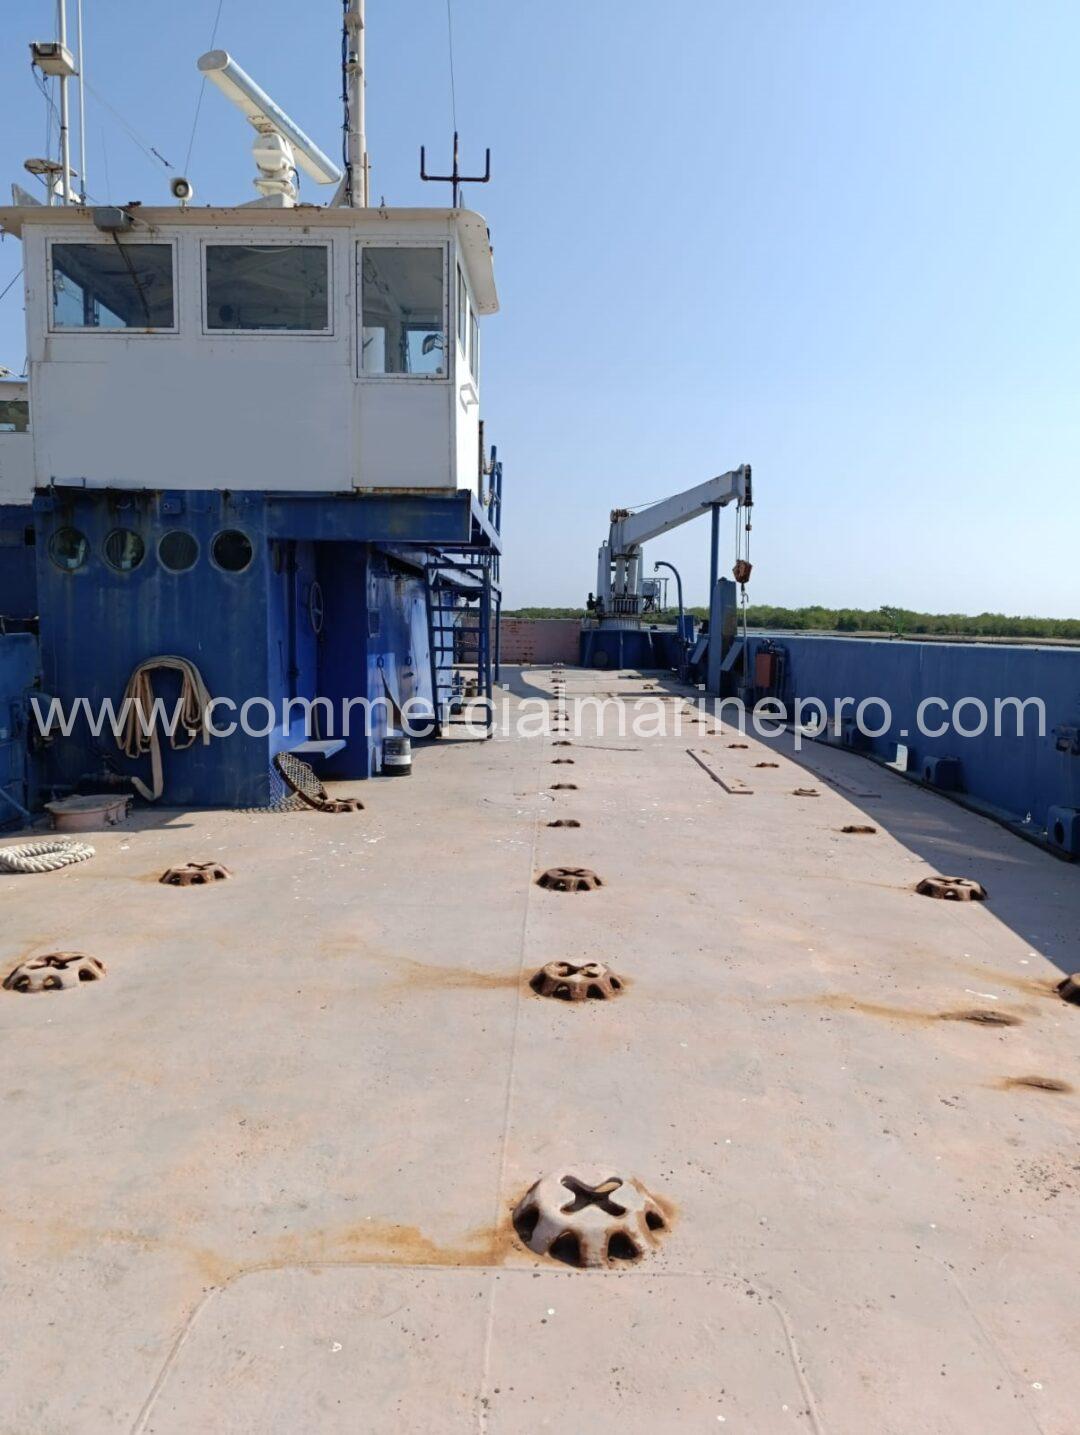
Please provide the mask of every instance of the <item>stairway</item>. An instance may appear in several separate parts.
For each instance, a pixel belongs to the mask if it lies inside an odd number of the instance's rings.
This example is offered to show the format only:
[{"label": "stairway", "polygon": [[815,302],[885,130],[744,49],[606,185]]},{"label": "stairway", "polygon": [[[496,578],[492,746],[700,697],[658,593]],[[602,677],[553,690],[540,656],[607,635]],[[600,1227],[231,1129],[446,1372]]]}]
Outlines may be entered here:
[{"label": "stairway", "polygon": [[443,556],[425,566],[432,695],[435,704],[437,736],[474,699],[484,700],[484,722],[489,738],[493,732],[491,638],[491,567],[489,561],[455,562]]}]

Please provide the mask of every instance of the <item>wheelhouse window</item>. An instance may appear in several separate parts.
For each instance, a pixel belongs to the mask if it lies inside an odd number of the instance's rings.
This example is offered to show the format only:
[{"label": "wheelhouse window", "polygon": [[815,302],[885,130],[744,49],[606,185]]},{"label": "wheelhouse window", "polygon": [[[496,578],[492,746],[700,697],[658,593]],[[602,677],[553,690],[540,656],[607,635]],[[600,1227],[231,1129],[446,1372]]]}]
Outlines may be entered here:
[{"label": "wheelhouse window", "polygon": [[468,323],[469,305],[467,287],[462,271],[459,266],[457,272],[457,332],[459,345],[463,353],[466,351]]},{"label": "wheelhouse window", "polygon": [[445,377],[448,371],[444,284],[444,252],[442,248],[396,247],[365,247],[361,249],[362,329],[361,372],[365,375],[394,375],[430,378]]},{"label": "wheelhouse window", "polygon": [[474,378],[479,382],[479,331],[478,318],[475,312],[470,309],[469,326],[468,361],[469,368]]},{"label": "wheelhouse window", "polygon": [[29,428],[29,400],[23,399],[4,398],[0,395],[0,432],[27,432]]},{"label": "wheelhouse window", "polygon": [[51,252],[52,325],[54,329],[142,330],[174,328],[173,248],[168,244],[137,243],[117,240],[111,243],[52,243]]},{"label": "wheelhouse window", "polygon": [[329,333],[329,251],[327,245],[209,245],[205,249],[206,297],[206,322],[209,330]]}]

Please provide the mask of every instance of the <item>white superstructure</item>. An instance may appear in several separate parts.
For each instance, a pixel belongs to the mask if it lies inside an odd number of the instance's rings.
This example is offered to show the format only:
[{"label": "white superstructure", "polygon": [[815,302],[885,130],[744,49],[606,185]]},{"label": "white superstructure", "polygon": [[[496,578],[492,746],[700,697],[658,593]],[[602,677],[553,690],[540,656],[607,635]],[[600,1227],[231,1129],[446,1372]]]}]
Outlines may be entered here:
[{"label": "white superstructure", "polygon": [[0,228],[23,237],[32,465],[5,463],[2,450],[14,435],[0,434],[0,502],[28,502],[31,488],[54,484],[141,488],[303,491],[476,488],[479,470],[479,318],[498,309],[487,225],[469,210],[300,207],[278,209],[166,207],[99,211],[75,206],[0,208]]}]

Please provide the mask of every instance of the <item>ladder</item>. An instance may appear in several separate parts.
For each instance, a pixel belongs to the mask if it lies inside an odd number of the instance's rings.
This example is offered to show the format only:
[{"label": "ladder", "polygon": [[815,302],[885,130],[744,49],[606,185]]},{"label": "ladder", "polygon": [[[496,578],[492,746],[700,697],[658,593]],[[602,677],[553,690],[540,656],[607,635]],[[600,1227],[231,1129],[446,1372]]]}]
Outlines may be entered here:
[{"label": "ladder", "polygon": [[443,556],[425,565],[427,600],[427,621],[436,735],[441,735],[445,726],[453,721],[452,714],[466,708],[471,700],[483,700],[486,737],[493,736],[491,637],[491,611],[492,585],[489,561],[456,562]]}]

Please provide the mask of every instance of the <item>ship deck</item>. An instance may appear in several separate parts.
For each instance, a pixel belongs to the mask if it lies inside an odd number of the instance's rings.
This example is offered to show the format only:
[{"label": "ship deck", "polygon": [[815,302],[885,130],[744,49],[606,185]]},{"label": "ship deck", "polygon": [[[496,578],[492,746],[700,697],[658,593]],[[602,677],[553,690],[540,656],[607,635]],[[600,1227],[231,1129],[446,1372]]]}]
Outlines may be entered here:
[{"label": "ship deck", "polygon": [[[95,859],[50,875],[0,877],[3,971],[32,954],[74,948],[104,960],[107,977],[61,993],[0,993],[5,1158],[0,1429],[13,1435],[480,1432],[700,1431],[1068,1435],[1077,1428],[1080,1328],[1080,1010],[1057,997],[1054,983],[1080,966],[1078,871],[973,814],[847,752],[732,736],[710,719],[662,737],[577,736],[556,751],[550,735],[448,740],[416,750],[412,779],[358,785],[362,814],[138,811],[126,826],[93,836]],[[641,1179],[669,1216],[654,1253],[609,1270],[575,1270],[524,1248],[510,1223],[513,1205],[539,1176],[575,1169]],[[527,980],[550,959],[607,961],[627,982],[615,1000],[572,1003],[534,995]],[[673,711],[683,690],[656,675],[566,670],[567,695],[667,690]],[[986,904],[931,901],[912,889],[932,872],[976,878],[989,890]],[[232,880],[189,890],[160,885],[163,869],[191,860],[225,862]],[[535,876],[557,864],[594,869],[603,887],[574,895],[540,888]],[[549,668],[510,673],[512,701],[553,692]],[[987,1011],[1016,1018],[1012,1026],[961,1019]]]}]

